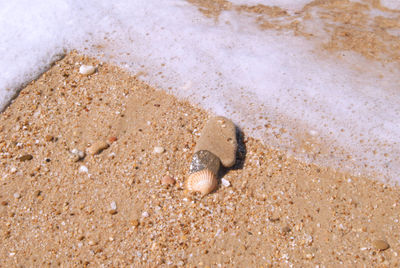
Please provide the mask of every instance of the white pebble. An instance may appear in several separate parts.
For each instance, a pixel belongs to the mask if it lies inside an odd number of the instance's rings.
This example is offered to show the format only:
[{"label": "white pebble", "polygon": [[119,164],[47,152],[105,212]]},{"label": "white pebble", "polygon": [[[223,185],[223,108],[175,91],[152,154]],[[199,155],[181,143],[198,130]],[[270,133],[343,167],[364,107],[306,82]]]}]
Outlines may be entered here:
[{"label": "white pebble", "polygon": [[117,208],[116,202],[114,201],[113,200],[110,204],[110,206],[112,210],[116,210]]},{"label": "white pebble", "polygon": [[14,193],[14,198],[19,199],[21,196],[19,193]]},{"label": "white pebble", "polygon": [[160,154],[164,152],[166,150],[162,147],[157,146],[156,148],[155,146],[153,152],[157,154]]},{"label": "white pebble", "polygon": [[149,217],[149,213],[145,211],[142,213],[142,216],[146,218],[147,217]]},{"label": "white pebble", "polygon": [[311,130],[310,129],[309,134],[314,137],[318,135],[319,133],[315,130]]},{"label": "white pebble", "polygon": [[88,173],[88,168],[87,167],[82,165],[81,167],[80,165],[79,172],[82,173]]},{"label": "white pebble", "polygon": [[79,70],[80,74],[86,75],[90,75],[94,73],[96,69],[94,66],[88,65],[81,65]]},{"label": "white pebble", "polygon": [[231,185],[229,181],[223,178],[221,180],[222,185],[226,187],[229,187]]},{"label": "white pebble", "polygon": [[76,156],[80,159],[84,158],[85,156],[85,152],[82,151],[75,148],[71,150],[71,153]]},{"label": "white pebble", "polygon": [[221,231],[221,229],[218,229],[215,235],[215,237],[220,235]]}]

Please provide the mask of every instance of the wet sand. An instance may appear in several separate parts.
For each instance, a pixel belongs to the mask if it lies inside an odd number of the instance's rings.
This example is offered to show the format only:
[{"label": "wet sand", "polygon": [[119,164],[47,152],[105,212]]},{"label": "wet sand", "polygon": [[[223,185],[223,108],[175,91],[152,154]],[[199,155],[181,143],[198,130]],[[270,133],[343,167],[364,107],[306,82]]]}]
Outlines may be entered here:
[{"label": "wet sand", "polygon": [[[211,114],[163,92],[150,87],[119,68],[72,52],[34,82],[30,83],[0,116],[0,230],[0,267],[79,266],[96,267],[102,264],[106,266],[132,266],[243,267],[270,267],[280,266],[309,267],[366,266],[397,267],[400,263],[399,189],[367,178],[359,178],[330,169],[300,162],[278,151],[273,150],[242,133],[236,167],[221,172],[219,179],[223,178],[231,182],[229,188],[221,185],[212,193],[204,197],[187,193],[184,186],[198,134]],[[111,145],[96,155],[88,155],[80,159],[70,151],[84,151],[97,141],[105,141]],[[98,66],[96,74],[88,76],[79,75],[79,68],[83,63]],[[167,187],[159,183],[166,174],[176,178],[176,185]],[[154,152],[154,147],[162,147],[166,150],[160,154]]]}]

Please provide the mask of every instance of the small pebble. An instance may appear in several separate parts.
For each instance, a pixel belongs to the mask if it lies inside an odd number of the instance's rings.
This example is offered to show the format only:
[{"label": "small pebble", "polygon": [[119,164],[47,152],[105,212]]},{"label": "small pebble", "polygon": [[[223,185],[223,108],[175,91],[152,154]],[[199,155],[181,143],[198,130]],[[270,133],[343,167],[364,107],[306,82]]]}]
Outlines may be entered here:
[{"label": "small pebble", "polygon": [[33,156],[31,154],[27,154],[25,155],[24,155],[20,157],[19,158],[20,161],[27,161],[33,159]]},{"label": "small pebble", "polygon": [[88,168],[87,167],[82,165],[81,167],[80,165],[79,172],[82,173],[88,173]]},{"label": "small pebble", "polygon": [[135,219],[131,221],[132,226],[137,227],[139,225],[139,221]]},{"label": "small pebble", "polygon": [[46,135],[45,138],[46,141],[48,142],[53,141],[54,137],[50,135]]},{"label": "small pebble", "polygon": [[34,196],[39,197],[41,195],[42,191],[41,190],[37,190],[34,192]]},{"label": "small pebble", "polygon": [[98,142],[94,142],[87,150],[88,153],[92,155],[98,154],[102,152],[103,150],[108,148],[109,146],[109,144],[107,142],[103,141],[96,141]]},{"label": "small pebble", "polygon": [[109,210],[109,212],[112,216],[113,215],[117,214],[117,210],[116,209],[113,209]]},{"label": "small pebble", "polygon": [[86,154],[84,154],[86,153],[75,148],[71,150],[72,159],[75,163],[76,162],[84,158]]},{"label": "small pebble", "polygon": [[309,134],[314,137],[318,135],[319,133],[315,130],[311,130],[310,129]]},{"label": "small pebble", "polygon": [[163,185],[170,186],[168,185],[173,185],[177,182],[175,180],[172,176],[166,175],[161,179],[161,184]]},{"label": "small pebble", "polygon": [[19,193],[14,193],[14,198],[18,199],[22,197],[21,196]]},{"label": "small pebble", "polygon": [[71,153],[74,154],[79,155],[77,156],[82,157],[86,154],[84,152],[79,150],[75,148],[71,150]]},{"label": "small pebble", "polygon": [[145,211],[142,213],[142,216],[146,218],[147,217],[149,217],[149,213]]},{"label": "small pebble", "polygon": [[85,75],[89,75],[93,74],[96,70],[96,68],[94,66],[90,65],[81,65],[79,69],[79,73]]},{"label": "small pebble", "polygon": [[108,138],[108,141],[110,144],[116,141],[117,141],[117,137],[113,136],[112,136]]},{"label": "small pebble", "polygon": [[382,240],[377,240],[373,241],[373,246],[377,249],[381,251],[388,250],[386,249],[390,248],[390,246],[386,241]]},{"label": "small pebble", "polygon": [[286,226],[282,228],[282,232],[286,234],[287,232],[288,234],[291,230],[292,229],[288,226]]},{"label": "small pebble", "polygon": [[314,255],[309,253],[305,255],[305,258],[309,260],[313,259],[314,257]]},{"label": "small pebble", "polygon": [[117,212],[117,206],[115,201],[112,201],[110,204],[110,206],[111,210],[110,208],[109,212],[111,215],[115,215]]},{"label": "small pebble", "polygon": [[153,152],[157,154],[160,154],[164,152],[166,150],[162,147],[157,146],[156,148],[155,146]]},{"label": "small pebble", "polygon": [[229,181],[223,178],[221,180],[221,184],[226,187],[229,187],[231,185]]}]

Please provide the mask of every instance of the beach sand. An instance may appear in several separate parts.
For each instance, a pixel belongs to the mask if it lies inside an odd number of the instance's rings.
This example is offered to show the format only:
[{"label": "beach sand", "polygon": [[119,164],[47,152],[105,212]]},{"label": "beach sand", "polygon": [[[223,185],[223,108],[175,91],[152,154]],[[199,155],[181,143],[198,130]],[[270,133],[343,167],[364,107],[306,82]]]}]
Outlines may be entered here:
[{"label": "beach sand", "polygon": [[[203,197],[188,193],[184,186],[194,148],[200,131],[211,114],[163,92],[152,88],[118,67],[72,52],[36,80],[23,89],[15,100],[0,116],[0,229],[0,267],[80,266],[97,268],[101,264],[108,267],[136,266],[239,267],[310,267],[367,266],[395,267],[400,265],[400,215],[400,189],[366,178],[359,178],[330,169],[300,162],[278,151],[273,150],[242,133],[237,163],[233,169],[223,170],[219,176],[231,182],[229,187],[221,185],[212,193]],[[88,155],[79,160],[76,152],[83,151],[98,141],[108,142],[109,146],[96,155]],[[95,74],[88,76],[79,75],[79,68],[83,63],[98,66]],[[168,174],[176,179],[176,185],[166,187],[159,182]],[[154,153],[154,147],[164,147],[164,153]]]}]

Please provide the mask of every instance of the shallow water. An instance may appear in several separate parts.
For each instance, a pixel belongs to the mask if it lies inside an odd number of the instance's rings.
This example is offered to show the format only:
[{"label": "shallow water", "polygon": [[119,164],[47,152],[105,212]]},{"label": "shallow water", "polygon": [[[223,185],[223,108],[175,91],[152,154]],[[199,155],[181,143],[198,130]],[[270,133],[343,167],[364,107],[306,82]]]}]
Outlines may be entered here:
[{"label": "shallow water", "polygon": [[5,3],[0,11],[0,96],[1,110],[19,88],[39,75],[66,51],[73,49],[114,62],[138,74],[140,78],[216,113],[230,117],[249,134],[276,148],[284,150],[303,160],[346,170],[354,173],[398,182],[400,173],[400,101],[398,72],[400,60],[400,5],[395,1],[296,1],[295,5],[285,0],[268,1],[272,6],[255,6],[266,1],[247,0],[222,1],[154,1],[74,1],[59,0],[34,3],[30,1],[12,1]]}]

